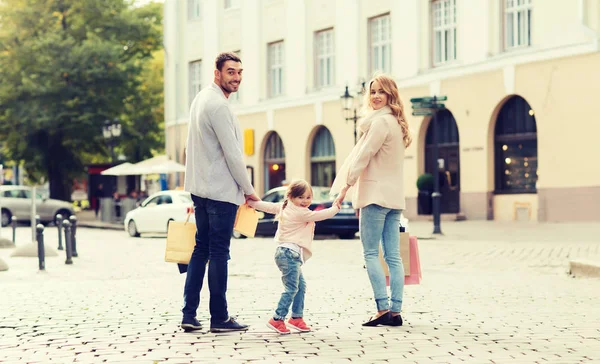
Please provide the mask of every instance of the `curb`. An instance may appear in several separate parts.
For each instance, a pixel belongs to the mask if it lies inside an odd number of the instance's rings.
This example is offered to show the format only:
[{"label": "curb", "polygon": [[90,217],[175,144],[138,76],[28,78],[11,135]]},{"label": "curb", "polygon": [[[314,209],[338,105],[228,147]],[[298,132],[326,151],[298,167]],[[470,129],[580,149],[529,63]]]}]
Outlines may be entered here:
[{"label": "curb", "polygon": [[600,261],[598,262],[593,261],[589,260],[571,260],[569,263],[569,272],[571,276],[578,277],[587,277],[600,278]]},{"label": "curb", "polygon": [[114,230],[118,230],[125,231],[124,226],[120,225],[113,224],[109,225],[102,225],[94,223],[87,223],[79,221],[77,225],[78,228],[81,227],[97,229]]}]

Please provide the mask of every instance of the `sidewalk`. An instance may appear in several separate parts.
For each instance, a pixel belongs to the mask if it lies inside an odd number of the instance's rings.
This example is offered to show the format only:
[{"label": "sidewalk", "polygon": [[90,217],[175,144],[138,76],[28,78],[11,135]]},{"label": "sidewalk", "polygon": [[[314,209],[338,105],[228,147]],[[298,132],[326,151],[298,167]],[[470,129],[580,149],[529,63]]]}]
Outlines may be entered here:
[{"label": "sidewalk", "polygon": [[103,222],[100,218],[95,216],[95,211],[91,210],[83,210],[76,213],[79,227],[96,228],[101,229],[120,230],[124,230],[124,223],[117,223]]},{"label": "sidewalk", "polygon": [[[531,229],[528,225],[470,222],[441,225],[446,236],[419,242],[423,279],[420,285],[405,286],[403,307],[403,327],[361,327],[376,308],[359,240],[326,239],[314,241],[315,254],[302,269],[308,285],[304,314],[314,332],[279,336],[265,326],[281,293],[281,273],[273,261],[274,242],[272,238],[232,239],[229,269],[228,310],[251,328],[245,333],[209,333],[209,291],[204,287],[197,316],[205,328],[191,334],[180,330],[182,297],[186,275],[180,275],[175,264],[164,262],[165,238],[132,238],[124,231],[85,228],[78,231],[78,255],[70,265],[65,264],[65,255],[46,258],[46,271],[38,271],[37,258],[11,257],[11,249],[0,250],[0,256],[11,268],[0,274],[0,363],[100,362],[119,363],[289,363],[374,363],[378,362],[457,363],[567,363],[600,361],[597,300],[600,284],[599,279],[573,279],[566,274],[568,259],[600,255],[600,243],[588,234],[596,229],[572,224]],[[565,243],[558,238],[575,227],[579,241]],[[30,227],[18,227],[16,240],[26,242],[31,236]],[[414,224],[410,230],[430,233],[430,224]],[[57,246],[57,234],[49,233],[45,238],[48,245]],[[505,227],[520,239],[516,242],[506,231],[504,237],[497,236]],[[493,240],[476,240],[488,234]],[[554,241],[537,240],[552,235]]]},{"label": "sidewalk", "polygon": [[[519,249],[521,244],[534,242],[541,247],[545,245],[550,246],[563,243],[567,246],[579,243],[598,243],[600,232],[600,223],[530,223],[483,221],[465,221],[442,221],[440,225],[443,235],[433,234],[433,223],[429,221],[417,221],[409,223],[410,233],[418,237],[421,242],[426,244],[428,240],[436,240],[442,242],[471,242],[478,245],[487,242],[504,242],[515,243],[515,249]],[[569,254],[567,256],[570,275],[576,277],[600,277],[600,252],[597,250],[583,257]]]},{"label": "sidewalk", "polygon": [[[498,242],[525,243],[535,242],[540,244],[567,243],[594,243],[598,241],[600,234],[600,223],[530,223],[504,222],[480,220],[467,220],[463,221],[442,221],[440,225],[442,234],[433,234],[433,223],[429,221],[409,221],[409,233],[416,236],[424,244],[432,240],[454,242],[471,242],[475,244],[480,244],[486,242]],[[579,259],[569,259],[570,273],[575,276],[600,277],[600,254],[587,257],[583,260]],[[113,223],[103,222],[95,216],[94,210],[77,212],[78,226],[89,228],[124,231],[124,225],[120,223]]]}]

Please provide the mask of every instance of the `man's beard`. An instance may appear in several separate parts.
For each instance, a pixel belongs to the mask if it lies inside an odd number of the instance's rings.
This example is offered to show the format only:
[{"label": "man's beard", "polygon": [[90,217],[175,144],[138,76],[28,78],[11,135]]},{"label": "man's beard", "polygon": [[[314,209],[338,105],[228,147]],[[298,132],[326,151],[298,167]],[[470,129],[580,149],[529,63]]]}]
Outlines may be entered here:
[{"label": "man's beard", "polygon": [[229,84],[230,83],[221,83],[221,88],[222,88],[228,92],[231,93],[236,92],[239,87],[240,83],[237,84],[237,88],[234,88],[234,86]]}]

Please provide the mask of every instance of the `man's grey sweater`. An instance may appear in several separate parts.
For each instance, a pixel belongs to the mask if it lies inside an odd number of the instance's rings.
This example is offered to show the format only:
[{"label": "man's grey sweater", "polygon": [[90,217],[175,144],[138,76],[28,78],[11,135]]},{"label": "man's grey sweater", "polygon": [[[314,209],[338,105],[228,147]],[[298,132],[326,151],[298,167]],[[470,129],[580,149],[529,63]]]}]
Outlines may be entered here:
[{"label": "man's grey sweater", "polygon": [[250,181],[242,155],[242,136],[239,122],[230,109],[228,100],[219,86],[213,83],[197,94],[191,106],[186,151],[186,168],[184,189],[194,195],[214,200],[227,202],[239,205],[245,202],[244,194],[254,194],[254,189]]}]

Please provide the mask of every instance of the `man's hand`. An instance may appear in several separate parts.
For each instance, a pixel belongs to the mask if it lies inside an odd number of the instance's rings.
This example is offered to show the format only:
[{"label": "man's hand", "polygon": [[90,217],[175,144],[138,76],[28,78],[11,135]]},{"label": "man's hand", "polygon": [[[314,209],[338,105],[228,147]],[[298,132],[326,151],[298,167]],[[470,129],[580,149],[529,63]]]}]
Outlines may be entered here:
[{"label": "man's hand", "polygon": [[245,195],[246,203],[248,200],[257,201],[261,201],[261,200],[256,193],[253,193],[249,195]]}]

